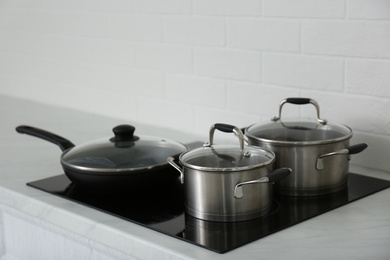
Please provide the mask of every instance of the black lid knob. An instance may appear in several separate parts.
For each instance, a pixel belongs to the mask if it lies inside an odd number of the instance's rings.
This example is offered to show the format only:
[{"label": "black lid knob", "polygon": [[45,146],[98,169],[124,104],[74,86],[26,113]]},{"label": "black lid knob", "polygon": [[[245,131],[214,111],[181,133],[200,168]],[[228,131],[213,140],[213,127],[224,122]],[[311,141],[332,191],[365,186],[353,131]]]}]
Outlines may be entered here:
[{"label": "black lid knob", "polygon": [[138,140],[138,136],[134,136],[135,129],[136,128],[130,125],[119,125],[113,128],[113,130],[115,136],[113,139],[114,142],[128,142]]}]

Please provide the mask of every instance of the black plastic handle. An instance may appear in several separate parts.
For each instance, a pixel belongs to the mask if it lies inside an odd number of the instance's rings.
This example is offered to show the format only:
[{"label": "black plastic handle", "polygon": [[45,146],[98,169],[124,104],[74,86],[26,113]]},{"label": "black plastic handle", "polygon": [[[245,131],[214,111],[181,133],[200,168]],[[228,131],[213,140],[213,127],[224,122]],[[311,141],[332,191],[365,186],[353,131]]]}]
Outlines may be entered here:
[{"label": "black plastic handle", "polygon": [[269,182],[276,182],[281,180],[286,177],[292,173],[292,170],[289,168],[280,168],[267,175]]},{"label": "black plastic handle", "polygon": [[59,146],[62,151],[64,151],[75,146],[73,143],[66,139],[62,137],[52,133],[45,130],[44,130],[30,126],[23,125],[21,126],[16,127],[16,131],[19,133],[26,134],[40,138],[53,143]]},{"label": "black plastic handle", "polygon": [[369,146],[365,143],[361,143],[359,144],[353,145],[348,147],[349,154],[356,154],[361,152],[367,148]]},{"label": "black plastic handle", "polygon": [[138,137],[134,136],[135,128],[134,126],[128,125],[119,125],[115,127],[114,126],[113,131],[115,135],[114,140],[114,142],[127,142],[134,141],[139,139]]},{"label": "black plastic handle", "polygon": [[233,131],[235,127],[235,126],[227,124],[221,123],[217,123],[214,125],[215,129],[219,130],[223,132],[229,133],[233,133],[235,131]]},{"label": "black plastic handle", "polygon": [[286,101],[288,103],[294,104],[298,105],[307,104],[311,103],[311,99],[309,98],[291,97],[293,98],[287,98]]}]

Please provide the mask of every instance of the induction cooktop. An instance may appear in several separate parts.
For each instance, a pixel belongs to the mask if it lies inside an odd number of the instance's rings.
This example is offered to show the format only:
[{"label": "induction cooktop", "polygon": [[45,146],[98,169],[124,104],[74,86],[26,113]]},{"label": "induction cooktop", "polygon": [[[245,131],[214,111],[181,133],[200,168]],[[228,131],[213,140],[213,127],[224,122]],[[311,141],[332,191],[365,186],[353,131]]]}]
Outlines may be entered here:
[{"label": "induction cooktop", "polygon": [[180,182],[148,187],[142,186],[138,190],[133,188],[128,191],[115,192],[111,191],[96,192],[89,190],[81,189],[71,182],[64,173],[51,177],[27,183],[27,185],[60,197],[95,209],[115,216],[144,227],[210,250],[219,253],[225,253],[289,227],[382,190],[390,187],[389,181],[352,173],[348,173],[348,186],[339,192],[318,196],[308,197],[274,196],[271,212],[264,216],[250,221],[232,222],[214,222],[201,220],[185,214],[183,188]]}]

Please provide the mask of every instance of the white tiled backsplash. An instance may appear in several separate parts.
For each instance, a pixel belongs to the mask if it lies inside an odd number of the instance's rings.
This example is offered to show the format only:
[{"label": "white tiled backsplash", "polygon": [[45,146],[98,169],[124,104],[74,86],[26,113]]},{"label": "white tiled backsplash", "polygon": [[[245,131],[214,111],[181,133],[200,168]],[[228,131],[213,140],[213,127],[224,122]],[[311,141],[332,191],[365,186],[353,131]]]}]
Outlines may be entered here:
[{"label": "white tiled backsplash", "polygon": [[[353,163],[390,171],[390,0],[164,0],[0,0],[0,94],[18,97],[119,118],[126,122],[151,124],[207,137],[209,126],[216,122],[225,122],[243,127],[256,122],[267,120],[277,113],[279,102],[286,97],[297,96],[312,97],[320,103],[322,117],[348,125],[355,131],[351,143],[368,142],[369,148],[360,155],[353,156]],[[313,109],[303,105],[299,110],[290,104],[289,113],[303,116],[314,113]]]}]

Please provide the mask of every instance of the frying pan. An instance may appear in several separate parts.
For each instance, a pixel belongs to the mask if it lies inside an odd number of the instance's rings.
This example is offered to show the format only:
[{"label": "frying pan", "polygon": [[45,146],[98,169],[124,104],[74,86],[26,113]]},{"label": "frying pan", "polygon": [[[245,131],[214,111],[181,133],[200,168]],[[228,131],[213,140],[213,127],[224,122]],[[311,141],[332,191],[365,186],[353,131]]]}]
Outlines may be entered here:
[{"label": "frying pan", "polygon": [[114,137],[108,137],[92,141],[76,146],[72,142],[65,138],[45,130],[30,126],[24,125],[16,127],[17,132],[37,137],[58,145],[62,152],[60,159],[61,165],[66,175],[73,183],[82,188],[95,189],[128,189],[141,186],[156,184],[156,185],[178,181],[178,175],[176,171],[172,171],[167,162],[167,158],[171,156],[177,157],[183,152],[188,150],[187,146],[178,142],[158,137],[150,136],[134,135],[135,127],[130,125],[119,125],[113,128]]}]

